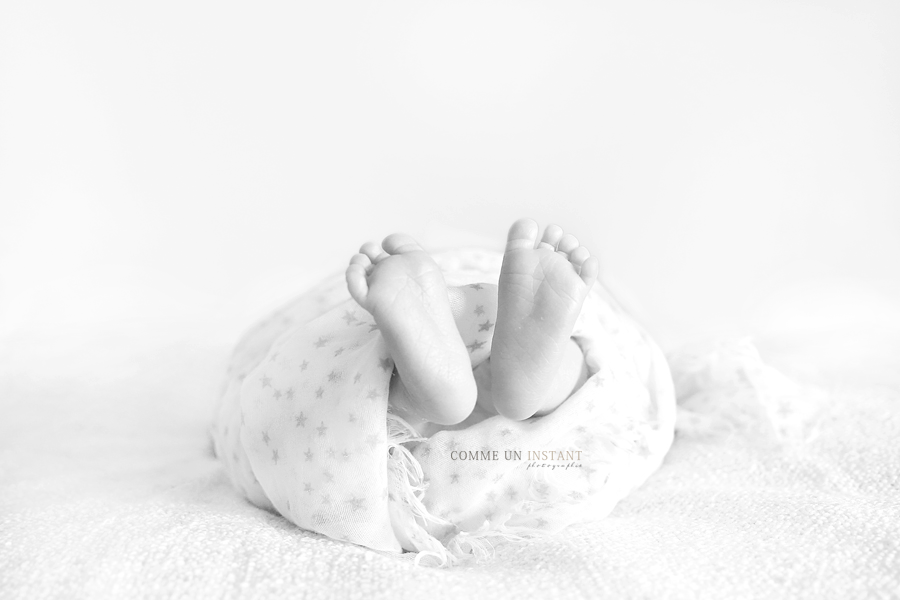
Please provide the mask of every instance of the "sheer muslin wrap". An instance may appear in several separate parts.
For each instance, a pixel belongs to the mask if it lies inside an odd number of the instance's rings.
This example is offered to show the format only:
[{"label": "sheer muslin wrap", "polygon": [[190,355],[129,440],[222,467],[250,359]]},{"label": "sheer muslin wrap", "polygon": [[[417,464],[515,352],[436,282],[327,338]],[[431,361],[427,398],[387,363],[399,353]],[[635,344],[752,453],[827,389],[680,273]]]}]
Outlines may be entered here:
[{"label": "sheer muslin wrap", "polygon": [[[593,287],[572,334],[584,353],[588,371],[588,381],[552,413],[518,422],[495,416],[423,437],[390,410],[388,393],[393,366],[382,337],[370,316],[349,297],[342,275],[334,275],[250,330],[233,353],[212,433],[216,450],[236,488],[256,505],[278,513],[301,528],[382,551],[414,550],[429,564],[453,564],[464,558],[485,556],[494,542],[554,533],[573,523],[604,518],[623,497],[642,483],[659,467],[674,438],[675,396],[669,368],[657,345],[623,312],[599,283]],[[502,255],[489,251],[461,250],[434,255],[449,285],[498,282]]]}]

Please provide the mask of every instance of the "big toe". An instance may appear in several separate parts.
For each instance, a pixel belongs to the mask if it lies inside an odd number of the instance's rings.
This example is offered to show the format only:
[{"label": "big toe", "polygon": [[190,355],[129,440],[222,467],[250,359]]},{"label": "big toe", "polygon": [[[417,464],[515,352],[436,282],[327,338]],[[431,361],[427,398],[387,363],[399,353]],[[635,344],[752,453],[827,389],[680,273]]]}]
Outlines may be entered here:
[{"label": "big toe", "polygon": [[423,250],[416,240],[407,234],[401,233],[395,233],[386,237],[382,243],[382,248],[389,254],[393,255]]},{"label": "big toe", "polygon": [[377,243],[370,241],[362,245],[359,252],[370,260],[372,264],[376,264],[382,260],[387,256],[383,251],[381,247],[379,247]]},{"label": "big toe", "polygon": [[528,218],[523,218],[514,222],[509,231],[506,247],[506,251],[522,249],[534,249],[539,231],[539,227],[536,221]]}]

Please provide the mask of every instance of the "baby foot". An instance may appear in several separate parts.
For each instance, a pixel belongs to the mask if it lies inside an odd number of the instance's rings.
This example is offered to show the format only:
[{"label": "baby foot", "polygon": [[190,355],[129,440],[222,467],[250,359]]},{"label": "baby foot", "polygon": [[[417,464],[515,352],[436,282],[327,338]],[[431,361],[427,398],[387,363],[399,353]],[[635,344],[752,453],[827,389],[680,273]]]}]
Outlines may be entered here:
[{"label": "baby foot", "polygon": [[472,412],[477,395],[469,353],[459,333],[451,309],[447,286],[438,265],[411,237],[403,234],[393,234],[384,239],[381,247],[371,242],[363,245],[359,253],[352,258],[346,273],[347,285],[352,297],[373,316],[382,334],[408,397],[416,406],[404,408],[429,421],[449,426],[462,421]]},{"label": "baby foot", "polygon": [[541,408],[553,386],[556,374],[560,367],[575,323],[587,294],[599,275],[599,261],[570,234],[564,235],[559,227],[551,225],[546,228],[541,241],[537,244],[538,224],[529,218],[515,221],[510,230],[500,275],[498,313],[491,357],[493,402],[497,410],[506,417],[519,420],[530,417]]}]

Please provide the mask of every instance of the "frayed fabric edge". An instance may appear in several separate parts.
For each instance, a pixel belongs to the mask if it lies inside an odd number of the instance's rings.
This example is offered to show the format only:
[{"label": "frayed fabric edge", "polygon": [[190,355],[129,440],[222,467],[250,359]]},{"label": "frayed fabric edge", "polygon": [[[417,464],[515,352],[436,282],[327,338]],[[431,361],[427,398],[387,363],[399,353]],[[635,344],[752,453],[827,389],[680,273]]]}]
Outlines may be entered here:
[{"label": "frayed fabric edge", "polygon": [[[492,524],[487,521],[476,531],[461,531],[451,522],[430,513],[423,501],[428,486],[424,479],[424,473],[418,461],[404,444],[425,441],[405,420],[393,414],[387,413],[387,442],[390,470],[394,476],[390,478],[402,511],[392,513],[392,519],[404,519],[404,523],[393,523],[396,532],[401,532],[407,543],[415,547],[415,565],[442,568],[449,567],[473,560],[477,562],[488,560],[494,556],[496,542],[518,542],[544,535],[544,531],[520,526],[509,528],[502,524]],[[439,528],[446,528],[453,533],[443,542],[428,532],[426,528],[429,523]]]}]

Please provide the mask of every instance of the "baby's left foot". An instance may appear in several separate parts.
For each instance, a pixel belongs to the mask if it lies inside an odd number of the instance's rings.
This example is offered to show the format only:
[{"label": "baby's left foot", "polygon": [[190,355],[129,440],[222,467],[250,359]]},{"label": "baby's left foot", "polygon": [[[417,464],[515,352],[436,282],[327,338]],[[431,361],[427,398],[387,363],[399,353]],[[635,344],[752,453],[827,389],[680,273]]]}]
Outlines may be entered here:
[{"label": "baby's left foot", "polygon": [[500,273],[498,311],[491,358],[493,403],[499,413],[509,418],[520,420],[533,416],[549,398],[571,337],[572,330],[587,295],[599,275],[599,261],[571,235],[564,235],[560,228],[552,225],[547,228],[539,244],[537,238],[539,231],[537,223],[529,219],[520,219],[511,227]]}]

